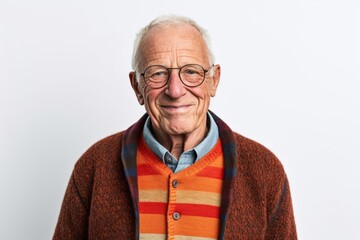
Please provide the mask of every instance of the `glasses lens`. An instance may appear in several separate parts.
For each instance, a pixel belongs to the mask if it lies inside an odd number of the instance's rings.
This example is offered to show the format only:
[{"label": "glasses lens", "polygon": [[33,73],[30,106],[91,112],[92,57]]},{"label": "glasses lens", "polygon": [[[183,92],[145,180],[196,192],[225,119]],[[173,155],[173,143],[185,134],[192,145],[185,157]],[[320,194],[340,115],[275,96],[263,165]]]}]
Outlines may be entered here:
[{"label": "glasses lens", "polygon": [[166,67],[154,65],[156,66],[150,66],[149,69],[148,67],[144,73],[144,77],[147,84],[155,88],[157,87],[161,87],[166,84],[169,74],[169,73]]},{"label": "glasses lens", "polygon": [[191,65],[186,65],[182,67],[180,71],[180,75],[181,79],[185,85],[190,86],[196,86],[200,85],[203,81],[205,77],[205,71],[200,65],[194,64],[189,64]]}]

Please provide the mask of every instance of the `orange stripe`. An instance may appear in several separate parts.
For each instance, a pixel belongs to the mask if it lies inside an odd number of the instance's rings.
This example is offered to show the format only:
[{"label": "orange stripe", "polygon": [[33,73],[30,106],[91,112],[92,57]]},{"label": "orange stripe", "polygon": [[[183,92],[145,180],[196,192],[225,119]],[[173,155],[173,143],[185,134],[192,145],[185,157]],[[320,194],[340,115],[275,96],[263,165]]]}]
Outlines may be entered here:
[{"label": "orange stripe", "polygon": [[220,193],[222,188],[222,180],[209,178],[204,181],[200,181],[202,180],[198,178],[194,178],[191,183],[188,183],[180,184],[180,188],[178,189],[185,190],[190,190],[207,192]]},{"label": "orange stripe", "polygon": [[162,234],[166,233],[166,217],[165,215],[151,214],[141,214],[140,217],[140,227],[141,233],[153,233]]},{"label": "orange stripe", "polygon": [[148,190],[146,189],[164,190],[168,191],[168,179],[165,177],[161,175],[153,176],[155,175],[148,175],[146,176],[142,176],[138,177],[138,183],[139,189]]},{"label": "orange stripe", "polygon": [[224,166],[223,155],[221,154],[215,158],[217,159],[210,164],[212,165],[208,165],[212,167],[216,167],[223,168]]},{"label": "orange stripe", "polygon": [[179,226],[177,226],[176,231],[176,235],[191,236],[199,236],[209,238],[213,238],[217,239],[218,238],[219,226],[219,222],[220,222],[218,218],[211,218],[192,216],[187,216],[185,215],[180,218],[179,222]]}]

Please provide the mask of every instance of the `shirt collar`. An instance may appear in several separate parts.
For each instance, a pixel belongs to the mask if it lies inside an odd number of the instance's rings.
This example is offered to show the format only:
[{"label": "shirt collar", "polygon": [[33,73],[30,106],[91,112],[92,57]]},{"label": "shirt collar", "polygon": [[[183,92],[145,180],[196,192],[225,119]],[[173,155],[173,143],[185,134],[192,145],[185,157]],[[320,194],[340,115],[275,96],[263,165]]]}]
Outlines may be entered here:
[{"label": "shirt collar", "polygon": [[[195,162],[200,159],[208,153],[215,145],[219,137],[218,127],[210,113],[207,114],[208,117],[209,129],[208,133],[201,143],[193,148],[186,152],[186,153],[190,151],[195,151],[196,157]],[[156,140],[151,132],[150,128],[151,126],[151,121],[149,116],[144,124],[143,134],[145,142],[152,151],[165,163],[165,155],[171,153]]]}]

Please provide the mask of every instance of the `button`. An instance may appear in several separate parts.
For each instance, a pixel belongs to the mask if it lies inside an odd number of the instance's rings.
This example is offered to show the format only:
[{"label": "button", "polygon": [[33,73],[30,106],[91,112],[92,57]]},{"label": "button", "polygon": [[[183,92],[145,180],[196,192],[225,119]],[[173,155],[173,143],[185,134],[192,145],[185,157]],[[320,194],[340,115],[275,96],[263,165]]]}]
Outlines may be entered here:
[{"label": "button", "polygon": [[176,212],[174,212],[173,215],[172,215],[174,220],[179,220],[180,218],[180,213]]},{"label": "button", "polygon": [[165,158],[166,163],[172,163],[172,159],[171,156],[166,156],[166,160]]},{"label": "button", "polygon": [[173,188],[177,188],[179,184],[179,181],[175,179],[175,180],[172,181],[172,184]]}]

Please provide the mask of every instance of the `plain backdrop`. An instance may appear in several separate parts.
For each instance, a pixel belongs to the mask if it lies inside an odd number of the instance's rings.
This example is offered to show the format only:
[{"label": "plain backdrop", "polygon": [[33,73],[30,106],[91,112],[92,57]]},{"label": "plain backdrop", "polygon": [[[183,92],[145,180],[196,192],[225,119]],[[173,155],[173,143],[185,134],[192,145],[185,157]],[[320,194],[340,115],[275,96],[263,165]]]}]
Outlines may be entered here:
[{"label": "plain backdrop", "polygon": [[283,163],[290,182],[299,239],[360,239],[360,21],[360,2],[356,0],[191,1],[187,0],[118,1],[112,0],[96,1],[74,0],[53,1],[37,0],[28,1],[12,0],[0,0],[0,238],[5,240],[50,239],[53,233],[68,180],[75,163],[84,151],[101,138],[125,129],[144,113],[144,109],[138,105],[128,80],[134,38],[139,29],[160,14],[181,14],[192,18],[209,31],[216,60],[222,67],[222,77],[217,96],[212,99],[211,109],[236,131],[263,144],[272,150]]}]

